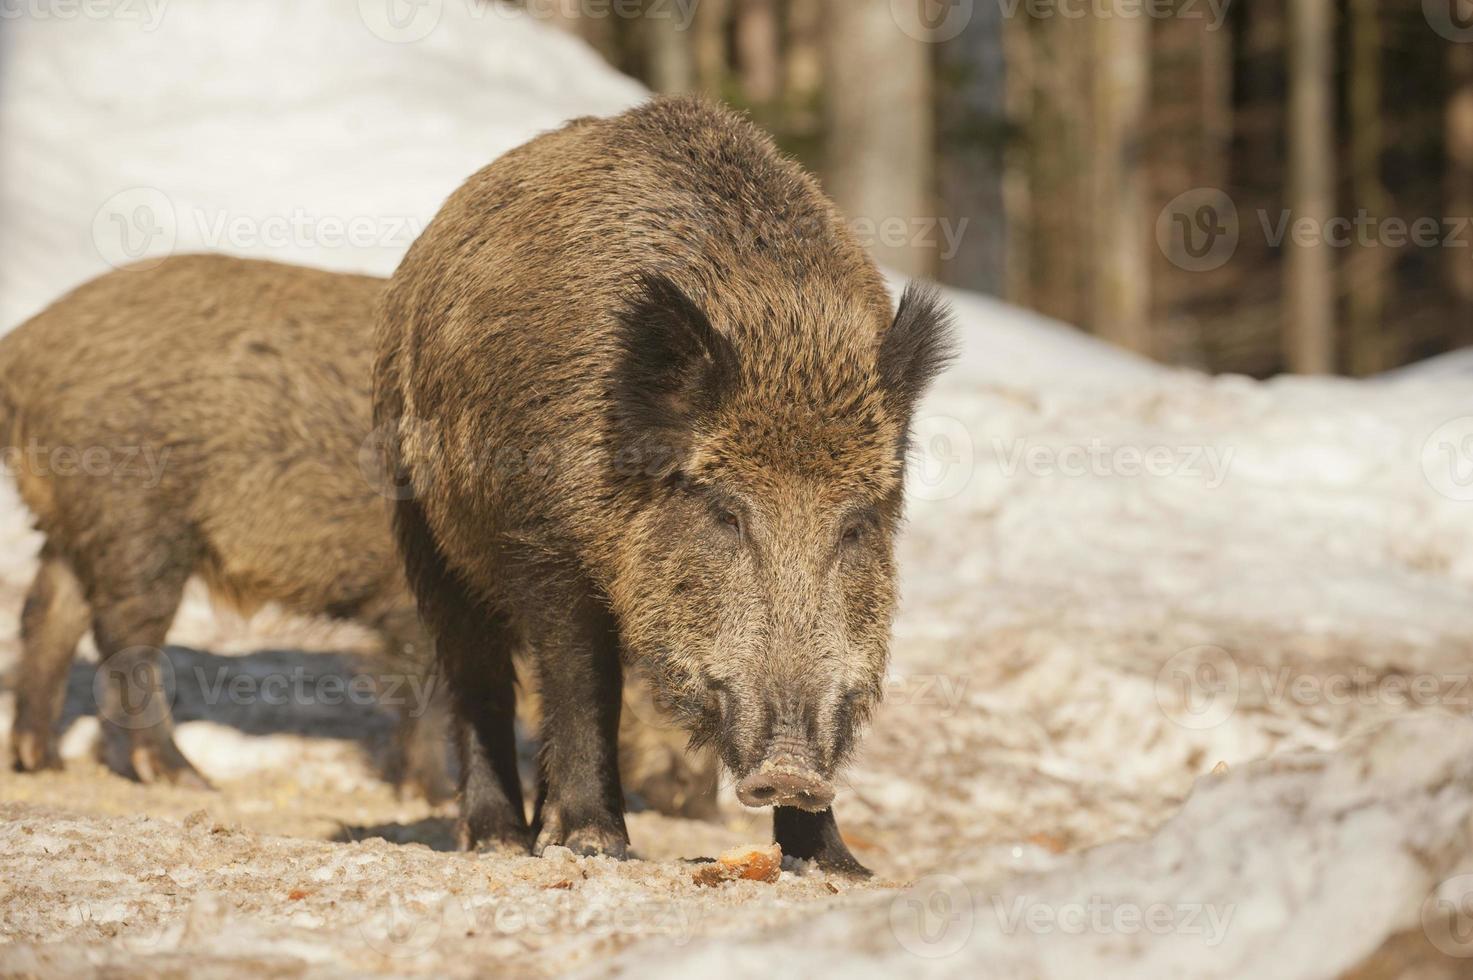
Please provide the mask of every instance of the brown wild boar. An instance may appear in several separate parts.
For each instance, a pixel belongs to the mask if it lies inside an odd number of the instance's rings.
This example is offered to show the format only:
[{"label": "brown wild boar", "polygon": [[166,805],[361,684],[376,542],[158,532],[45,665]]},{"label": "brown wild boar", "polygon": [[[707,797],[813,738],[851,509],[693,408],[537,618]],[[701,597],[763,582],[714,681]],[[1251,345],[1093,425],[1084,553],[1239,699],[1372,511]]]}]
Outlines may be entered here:
[{"label": "brown wild boar", "polygon": [[[215,598],[246,612],[273,601],[295,612],[357,620],[381,633],[389,665],[419,671],[429,652],[393,549],[384,502],[358,465],[370,418],[371,323],[383,280],[217,256],[186,256],[106,274],[79,287],[0,340],[0,433],[22,497],[45,536],[41,565],[25,603],[12,756],[17,769],[36,770],[59,765],[54,728],[77,643],[90,628],[107,672],[108,704],[99,706],[110,762],[142,781],[205,782],[175,745],[167,700],[159,695],[159,653],[190,576],[201,575]],[[432,705],[408,704],[401,713],[399,775],[434,799],[449,793],[443,725],[435,725]]]},{"label": "brown wild boar", "polygon": [[[131,710],[101,712],[128,725],[108,732],[119,768],[142,778],[203,782],[172,742],[166,701],[148,698],[157,656],[189,575],[201,574],[217,599],[246,612],[271,600],[299,613],[357,620],[380,633],[387,670],[420,672],[432,664],[392,536],[386,500],[397,491],[381,481],[369,438],[373,320],[385,280],[219,256],[184,256],[108,274],[79,288],[0,341],[0,446],[8,446],[22,495],[46,536],[41,566],[26,603],[12,755],[17,769],[34,770],[59,765],[54,728],[77,641],[92,628],[111,677]],[[632,716],[624,727],[625,757],[639,777],[630,788],[664,813],[709,816],[716,800],[715,760],[674,756],[663,729]],[[435,801],[451,794],[441,700],[432,696],[426,705],[402,700],[393,775]],[[61,465],[61,448],[77,457],[93,451],[98,467]]]},{"label": "brown wild boar", "polygon": [[[398,542],[462,724],[461,845],[621,855],[628,849],[616,752],[623,661],[649,675],[656,698],[683,721],[697,743],[714,744],[747,806],[774,806],[775,837],[785,852],[843,872],[864,873],[841,840],[831,807],[835,778],[881,695],[895,593],[892,543],[901,517],[907,431],[918,398],[948,357],[948,318],[933,292],[911,288],[895,314],[881,275],[814,181],[742,118],[697,100],[659,100],[611,120],[581,119],[516,149],[471,177],[444,205],[393,276],[382,307],[375,389],[375,422],[398,430],[385,438],[389,470],[406,491],[395,504]],[[529,828],[515,766],[512,650],[530,646],[544,701],[540,789]]]}]

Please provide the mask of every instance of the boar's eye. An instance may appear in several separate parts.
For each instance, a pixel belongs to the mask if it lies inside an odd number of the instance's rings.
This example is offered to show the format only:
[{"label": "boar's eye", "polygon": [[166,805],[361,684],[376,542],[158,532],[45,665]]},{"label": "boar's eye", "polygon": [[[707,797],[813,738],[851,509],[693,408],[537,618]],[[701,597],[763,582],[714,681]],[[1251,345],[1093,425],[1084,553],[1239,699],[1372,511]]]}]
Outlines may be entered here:
[{"label": "boar's eye", "polygon": [[729,529],[739,535],[742,533],[742,524],[740,516],[733,511],[725,508],[718,507],[715,512],[717,520],[721,525]]},{"label": "boar's eye", "polygon": [[875,515],[867,510],[862,510],[857,514],[852,514],[843,526],[840,537],[840,544],[847,547],[859,544],[871,533],[876,519]]}]

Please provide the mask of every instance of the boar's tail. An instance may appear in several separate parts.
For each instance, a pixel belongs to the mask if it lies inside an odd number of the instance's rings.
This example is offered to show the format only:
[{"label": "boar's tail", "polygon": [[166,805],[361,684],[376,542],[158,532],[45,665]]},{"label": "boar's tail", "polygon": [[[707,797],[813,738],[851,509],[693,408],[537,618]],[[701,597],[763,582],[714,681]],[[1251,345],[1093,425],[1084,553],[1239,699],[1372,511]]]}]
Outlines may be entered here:
[{"label": "boar's tail", "polygon": [[3,470],[8,450],[22,442],[21,428],[20,399],[17,390],[17,365],[19,346],[14,330],[7,334],[0,331],[0,470]]},{"label": "boar's tail", "polygon": [[3,464],[7,461],[8,451],[22,442],[20,414],[10,381],[7,377],[5,344],[0,343],[0,469],[4,468]]},{"label": "boar's tail", "polygon": [[20,441],[18,431],[18,418],[5,385],[3,377],[0,377],[0,452],[5,451]]}]

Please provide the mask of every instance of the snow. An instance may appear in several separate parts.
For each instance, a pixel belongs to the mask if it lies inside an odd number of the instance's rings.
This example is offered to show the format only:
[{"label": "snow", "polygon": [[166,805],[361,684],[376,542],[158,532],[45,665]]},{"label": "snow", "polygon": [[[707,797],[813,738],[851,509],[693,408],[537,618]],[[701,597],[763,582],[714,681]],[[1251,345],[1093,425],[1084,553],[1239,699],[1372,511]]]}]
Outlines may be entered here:
[{"label": "snow", "polygon": [[[449,814],[394,795],[378,776],[388,720],[369,708],[313,705],[267,719],[249,704],[213,713],[182,691],[180,742],[221,788],[213,794],[126,784],[88,762],[96,731],[85,668],[72,679],[65,773],[0,778],[0,973],[207,969],[224,977],[291,970],[310,976],[565,972],[724,976],[772,970],[873,975],[1370,977],[1461,975],[1473,869],[1473,409],[1461,370],[1417,369],[1376,381],[1216,378],[1154,366],[1055,323],[982,297],[955,294],[962,356],[922,408],[889,696],[838,799],[841,826],[879,878],[862,886],[790,864],[777,883],[697,888],[681,859],[764,839],[764,821],[728,805],[719,824],[634,815],[635,861],[477,857],[450,853]],[[389,43],[364,26],[373,3],[199,0],[166,7],[153,27],[122,19],[19,17],[0,36],[0,327],[10,327],[117,256],[114,194],[141,186],[163,194],[121,199],[174,217],[174,244],[387,274],[409,239],[375,223],[388,215],[416,228],[466,173],[572,114],[617,112],[643,93],[546,25],[449,1],[423,40]],[[175,670],[230,657],[244,672],[351,669],[324,652],[361,650],[361,633],[268,612],[249,622],[213,613],[193,591],[171,637]],[[14,665],[16,619],[38,542],[6,481],[0,484],[0,668]],[[326,227],[367,215],[369,241],[323,243]],[[296,214],[306,217],[278,243],[250,236]],[[243,231],[220,240],[207,234],[222,213]],[[0,727],[13,708],[0,689]]]},{"label": "snow", "polygon": [[[645,92],[576,41],[507,8],[464,0],[435,1],[407,9],[437,18],[425,38],[407,43],[383,21],[394,0],[355,0],[159,3],[156,13],[141,0],[100,0],[87,4],[26,4],[40,14],[8,18],[0,40],[0,156],[0,251],[0,331],[12,328],[65,290],[120,263],[167,252],[221,251],[386,276],[443,199],[471,173],[505,151],[575,115],[615,113],[642,100]],[[71,8],[74,16],[43,13]]]},{"label": "snow", "polygon": [[[1440,882],[1467,866],[1473,804],[1473,724],[1466,719],[1430,718],[1397,723],[1347,743],[1339,753],[1284,755],[1229,775],[1204,777],[1186,806],[1147,840],[1109,844],[1047,869],[971,874],[964,868],[927,875],[898,895],[877,897],[851,910],[827,914],[758,941],[703,941],[647,975],[676,978],[718,970],[755,972],[765,963],[809,963],[831,975],[1039,976],[1284,978],[1341,975],[1378,950],[1386,930],[1420,930],[1425,913],[1434,955],[1473,953],[1473,948],[1441,926],[1435,895]],[[1449,900],[1465,898],[1469,882],[1460,882]],[[1354,906],[1335,896],[1355,896]]]}]

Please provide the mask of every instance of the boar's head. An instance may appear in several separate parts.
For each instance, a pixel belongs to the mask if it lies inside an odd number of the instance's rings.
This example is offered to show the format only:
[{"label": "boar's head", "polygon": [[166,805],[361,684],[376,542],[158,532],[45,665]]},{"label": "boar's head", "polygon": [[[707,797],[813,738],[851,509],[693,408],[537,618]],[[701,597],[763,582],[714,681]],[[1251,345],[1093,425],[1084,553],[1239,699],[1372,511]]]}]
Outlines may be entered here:
[{"label": "boar's head", "polygon": [[[744,313],[765,322],[717,328],[705,311],[667,276],[641,276],[620,319],[611,419],[619,479],[634,482],[638,502],[619,534],[612,598],[629,658],[652,677],[656,698],[692,732],[694,744],[713,744],[738,782],[738,795],[749,807],[776,804],[818,810],[830,804],[834,777],[881,697],[895,597],[894,539],[901,516],[907,433],[916,401],[949,356],[949,319],[934,292],[912,286],[888,329],[879,329],[871,306],[839,302],[782,314],[771,305]],[[818,324],[798,322],[805,315],[825,318]]]}]

